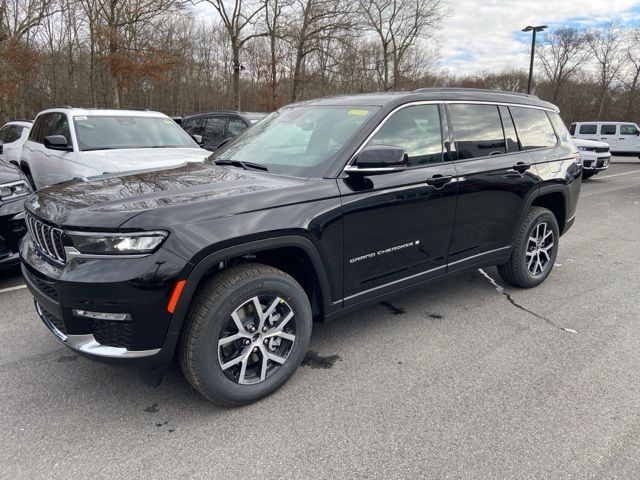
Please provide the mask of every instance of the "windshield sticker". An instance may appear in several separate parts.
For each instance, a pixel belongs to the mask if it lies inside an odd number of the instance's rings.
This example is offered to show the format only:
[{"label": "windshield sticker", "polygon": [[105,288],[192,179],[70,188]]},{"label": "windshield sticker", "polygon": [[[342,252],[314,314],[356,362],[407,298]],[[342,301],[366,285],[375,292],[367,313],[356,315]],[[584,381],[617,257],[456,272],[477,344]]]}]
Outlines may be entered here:
[{"label": "windshield sticker", "polygon": [[369,259],[373,258],[400,250],[414,246],[418,246],[421,242],[418,240],[381,250],[374,252],[369,253],[349,260],[349,263],[352,264],[360,261]]},{"label": "windshield sticker", "polygon": [[368,110],[356,109],[350,109],[348,113],[349,115],[360,116],[365,116],[368,114]]},{"label": "windshield sticker", "polygon": [[87,120],[87,116],[76,116],[75,115],[74,120],[78,121],[82,121]]}]

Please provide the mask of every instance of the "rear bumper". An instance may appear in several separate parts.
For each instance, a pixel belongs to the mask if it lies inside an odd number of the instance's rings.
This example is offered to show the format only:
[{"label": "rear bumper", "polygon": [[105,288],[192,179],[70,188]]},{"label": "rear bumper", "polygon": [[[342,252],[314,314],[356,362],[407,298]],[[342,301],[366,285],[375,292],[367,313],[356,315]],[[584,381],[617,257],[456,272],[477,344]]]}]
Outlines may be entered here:
[{"label": "rear bumper", "polygon": [[[36,312],[47,328],[66,346],[79,354],[102,362],[153,368],[164,366],[171,360],[176,342],[168,342],[167,338],[174,340],[173,335],[167,335],[172,316],[166,310],[168,299],[179,274],[186,262],[173,254],[162,249],[147,257],[127,259],[72,259],[62,268],[54,266],[38,253],[28,234],[21,244],[22,271],[27,287],[34,297]],[[97,312],[102,314],[125,315],[125,319],[107,318],[98,318],[88,315]]]}]

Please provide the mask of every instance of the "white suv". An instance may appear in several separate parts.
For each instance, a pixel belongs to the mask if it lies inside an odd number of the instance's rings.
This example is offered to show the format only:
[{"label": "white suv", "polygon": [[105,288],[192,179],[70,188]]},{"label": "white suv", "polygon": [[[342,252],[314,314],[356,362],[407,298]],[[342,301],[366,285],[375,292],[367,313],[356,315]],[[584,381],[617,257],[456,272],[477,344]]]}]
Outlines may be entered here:
[{"label": "white suv", "polygon": [[165,168],[180,165],[186,162],[201,162],[211,154],[205,150],[201,149],[195,141],[171,119],[162,113],[149,111],[82,109],[66,107],[46,110],[38,114],[28,138],[24,144],[20,161],[20,167],[36,189],[68,180],[129,171]]},{"label": "white suv", "polygon": [[612,153],[632,154],[640,156],[640,128],[635,123],[627,122],[575,122],[570,125],[569,131],[573,137],[588,140],[600,141],[608,144]]},{"label": "white suv", "polygon": [[13,164],[17,166],[19,162],[23,144],[25,143],[32,125],[32,121],[12,121],[5,124],[0,130],[0,160]]}]

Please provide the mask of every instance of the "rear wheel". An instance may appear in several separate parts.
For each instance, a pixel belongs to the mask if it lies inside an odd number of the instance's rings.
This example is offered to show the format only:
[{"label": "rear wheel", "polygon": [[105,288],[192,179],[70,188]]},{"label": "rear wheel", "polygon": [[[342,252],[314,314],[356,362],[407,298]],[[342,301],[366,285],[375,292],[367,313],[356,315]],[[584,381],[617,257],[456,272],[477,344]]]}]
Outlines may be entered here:
[{"label": "rear wheel", "polygon": [[531,207],[525,216],[517,232],[513,250],[510,259],[506,264],[498,266],[498,271],[501,277],[509,284],[523,288],[530,288],[538,285],[543,282],[552,270],[558,252],[559,230],[557,221],[552,212],[545,208],[539,207]]},{"label": "rear wheel", "polygon": [[301,362],[309,343],[312,327],[312,315],[309,301],[304,290],[293,278],[281,271],[268,266],[256,264],[248,264],[232,268],[211,279],[200,291],[190,311],[179,352],[181,368],[185,376],[195,389],[211,401],[224,406],[237,406],[251,403],[272,393],[288,380]]}]

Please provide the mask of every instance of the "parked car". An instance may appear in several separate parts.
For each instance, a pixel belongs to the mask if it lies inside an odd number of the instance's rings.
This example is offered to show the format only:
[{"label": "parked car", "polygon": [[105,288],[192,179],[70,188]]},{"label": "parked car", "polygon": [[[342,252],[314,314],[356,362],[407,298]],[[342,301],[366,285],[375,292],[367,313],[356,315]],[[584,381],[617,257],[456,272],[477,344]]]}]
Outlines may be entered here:
[{"label": "parked car", "polygon": [[32,121],[25,120],[23,121],[12,121],[5,124],[0,130],[0,160],[17,165],[19,164],[22,147],[28,136],[32,125]]},{"label": "parked car", "polygon": [[570,125],[570,132],[573,137],[586,140],[602,141],[608,144],[612,153],[631,154],[640,156],[640,129],[637,124],[629,122],[575,122]]},{"label": "parked car", "polygon": [[188,162],[202,162],[210,153],[200,148],[195,140],[185,133],[173,120],[161,113],[148,111],[84,109],[66,107],[46,110],[38,114],[28,138],[24,144],[20,160],[20,167],[35,188],[39,188],[77,178],[83,178],[109,174],[118,174],[127,171],[173,167]]},{"label": "parked car", "polygon": [[202,137],[202,147],[210,151],[214,151],[222,145],[242,132],[254,123],[259,120],[258,115],[266,116],[266,114],[253,113],[247,114],[231,111],[212,111],[183,117],[180,125],[186,132],[192,135],[198,135]]},{"label": "parked car", "polygon": [[610,163],[611,154],[609,150],[609,145],[603,142],[600,142],[575,138],[574,142],[579,149],[583,167],[583,179],[589,178],[608,168]]},{"label": "parked car", "polygon": [[553,269],[561,237],[574,223],[582,173],[579,153],[554,106],[533,96],[462,89],[423,89],[412,92],[333,97],[284,107],[219,150],[205,162],[174,169],[69,183],[37,191],[25,204],[30,231],[21,245],[24,278],[36,301],[36,310],[47,328],[69,348],[87,357],[163,370],[177,351],[183,373],[197,391],[223,406],[251,403],[275,391],[293,374],[308,349],[313,320],[327,320],[416,286],[422,287],[465,270],[494,265],[508,284],[528,288],[541,284]]},{"label": "parked car", "polygon": [[26,178],[15,165],[0,161],[0,271],[16,266],[20,263],[18,252],[19,242],[26,232],[23,211],[23,202],[32,190]]}]

